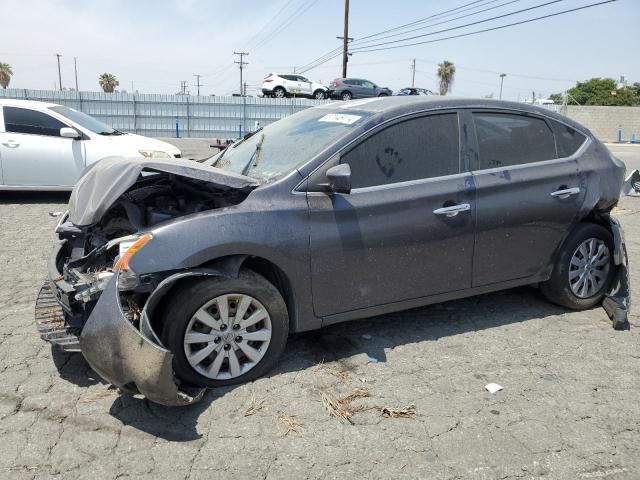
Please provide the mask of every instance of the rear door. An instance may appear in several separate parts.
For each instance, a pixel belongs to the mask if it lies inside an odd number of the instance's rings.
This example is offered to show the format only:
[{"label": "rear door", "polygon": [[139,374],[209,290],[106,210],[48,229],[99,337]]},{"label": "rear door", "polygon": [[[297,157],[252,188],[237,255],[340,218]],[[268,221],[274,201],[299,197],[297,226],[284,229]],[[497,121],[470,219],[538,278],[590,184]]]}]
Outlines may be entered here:
[{"label": "rear door", "polygon": [[478,110],[466,113],[471,116],[475,125],[477,158],[473,174],[476,191],[476,236],[473,275],[473,287],[541,275],[549,272],[554,253],[572,228],[586,193],[579,179],[579,165],[575,158],[559,155],[550,121],[542,117],[514,111]]},{"label": "rear door", "polygon": [[5,132],[0,134],[0,157],[2,164],[4,185],[19,186],[73,186],[83,171],[85,166],[82,141],[60,137],[60,129],[69,126],[46,113],[22,107],[4,106],[3,111]]},{"label": "rear door", "polygon": [[[459,120],[456,111],[399,120],[390,125],[377,128],[362,140],[347,148],[314,174],[309,181],[310,185],[326,184],[326,169],[339,163],[349,163],[352,173],[352,190],[350,194],[309,192],[312,284],[314,309],[317,315],[325,316],[462,289],[470,288],[474,234],[472,196],[469,176],[460,165]],[[448,216],[443,209],[456,210]]]}]

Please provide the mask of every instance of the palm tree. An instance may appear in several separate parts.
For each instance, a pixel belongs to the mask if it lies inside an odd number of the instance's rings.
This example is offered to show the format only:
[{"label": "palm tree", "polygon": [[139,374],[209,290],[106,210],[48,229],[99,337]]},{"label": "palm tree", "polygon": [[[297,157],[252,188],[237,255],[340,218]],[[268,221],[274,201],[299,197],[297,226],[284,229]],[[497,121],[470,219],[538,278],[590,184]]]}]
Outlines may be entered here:
[{"label": "palm tree", "polygon": [[453,63],[445,60],[440,64],[438,66],[437,75],[440,81],[440,95],[446,95],[450,89],[453,83],[456,69]]},{"label": "palm tree", "polygon": [[13,72],[11,67],[8,63],[4,63],[0,62],[0,84],[5,90],[9,85]]},{"label": "palm tree", "polygon": [[99,76],[99,83],[104,92],[110,93],[114,92],[114,89],[119,86],[119,82],[116,77],[112,74],[108,73],[104,73]]}]

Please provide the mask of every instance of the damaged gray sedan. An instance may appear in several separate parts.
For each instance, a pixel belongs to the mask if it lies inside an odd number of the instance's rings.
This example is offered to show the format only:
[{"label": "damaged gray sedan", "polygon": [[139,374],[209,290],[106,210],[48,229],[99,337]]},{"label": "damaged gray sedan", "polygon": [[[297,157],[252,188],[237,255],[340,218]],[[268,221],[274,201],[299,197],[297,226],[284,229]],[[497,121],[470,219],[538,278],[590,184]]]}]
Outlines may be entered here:
[{"label": "damaged gray sedan", "polygon": [[618,202],[625,168],[586,128],[550,111],[515,103],[430,97],[400,97],[329,104],[306,110],[265,127],[202,164],[166,160],[110,158],[88,170],[73,190],[68,211],[55,227],[59,239],[48,262],[49,280],[42,288],[36,306],[36,319],[42,338],[66,350],[81,351],[96,373],[119,388],[167,405],[185,405],[200,399],[203,389],[253,380],[270,370],[283,352],[289,333],[316,329],[331,324],[524,285],[536,285],[550,301],[579,311],[603,303],[616,328],[625,328],[629,302],[627,263],[622,230],[610,213]]}]

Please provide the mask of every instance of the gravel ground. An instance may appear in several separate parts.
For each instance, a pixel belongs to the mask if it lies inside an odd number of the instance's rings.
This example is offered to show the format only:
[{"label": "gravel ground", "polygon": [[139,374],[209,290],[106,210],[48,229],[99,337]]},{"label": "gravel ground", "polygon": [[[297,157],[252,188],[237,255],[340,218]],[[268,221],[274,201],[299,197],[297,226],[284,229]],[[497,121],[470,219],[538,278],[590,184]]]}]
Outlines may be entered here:
[{"label": "gravel ground", "polygon": [[[640,405],[637,400],[640,389],[639,316],[633,313],[631,331],[614,332],[602,308],[571,313],[544,301],[535,289],[523,288],[335,326],[291,337],[283,360],[271,375],[250,384],[210,391],[197,406],[178,409],[164,408],[135,397],[122,396],[100,381],[78,354],[61,354],[40,341],[33,322],[33,304],[43,278],[55,220],[47,213],[63,209],[67,195],[2,193],[0,197],[0,230],[5,246],[0,253],[5,278],[0,293],[0,478],[137,478],[384,478],[503,479],[526,478],[577,479],[587,478],[640,479]],[[633,276],[640,279],[640,199],[626,197],[617,212],[626,230]],[[353,424],[329,416],[322,403],[320,391],[339,398],[358,388],[368,389],[370,397],[354,399],[353,405],[367,407],[352,417]],[[388,418],[378,408],[415,406],[415,414],[408,418]],[[483,387],[492,381],[505,387],[492,396]],[[253,396],[258,404],[253,414],[245,415]]]}]

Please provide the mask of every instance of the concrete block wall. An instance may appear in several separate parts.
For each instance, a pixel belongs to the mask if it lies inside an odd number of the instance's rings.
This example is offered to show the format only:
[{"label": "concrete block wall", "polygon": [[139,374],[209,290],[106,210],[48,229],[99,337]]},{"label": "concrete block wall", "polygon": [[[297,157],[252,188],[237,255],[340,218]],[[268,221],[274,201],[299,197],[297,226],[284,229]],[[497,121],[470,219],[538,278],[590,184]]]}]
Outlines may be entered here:
[{"label": "concrete block wall", "polygon": [[634,133],[636,142],[640,142],[640,107],[621,107],[599,106],[583,106],[571,105],[567,107],[565,115],[580,123],[590,129],[593,134],[603,142],[618,142],[618,130],[622,128],[622,137],[623,141],[629,141]]}]

